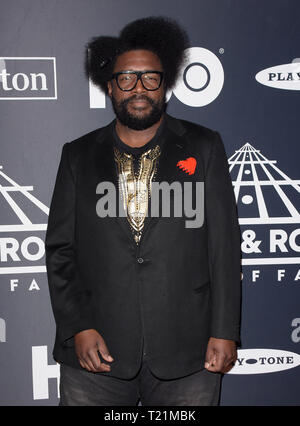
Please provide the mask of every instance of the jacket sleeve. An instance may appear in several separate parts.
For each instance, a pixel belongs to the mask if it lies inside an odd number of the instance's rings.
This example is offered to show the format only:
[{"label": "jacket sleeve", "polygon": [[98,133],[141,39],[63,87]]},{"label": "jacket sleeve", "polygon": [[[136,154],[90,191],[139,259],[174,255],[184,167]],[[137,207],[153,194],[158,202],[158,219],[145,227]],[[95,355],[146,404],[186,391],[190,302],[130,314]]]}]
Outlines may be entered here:
[{"label": "jacket sleeve", "polygon": [[94,325],[89,307],[88,295],[81,280],[80,282],[79,272],[76,266],[75,227],[75,215],[76,193],[75,179],[70,166],[68,155],[68,151],[69,143],[65,143],[63,147],[55,183],[51,202],[45,241],[46,263],[48,282],[52,307],[57,327],[57,336],[60,342],[64,343],[76,333],[85,329],[94,328]]},{"label": "jacket sleeve", "polygon": [[228,166],[228,161],[223,143],[218,132],[214,132],[215,136],[212,145],[209,162],[207,168],[205,184],[205,208],[208,231],[208,250],[211,285],[211,337],[233,340],[240,343],[240,315],[241,293],[241,250],[240,231],[235,197]]}]

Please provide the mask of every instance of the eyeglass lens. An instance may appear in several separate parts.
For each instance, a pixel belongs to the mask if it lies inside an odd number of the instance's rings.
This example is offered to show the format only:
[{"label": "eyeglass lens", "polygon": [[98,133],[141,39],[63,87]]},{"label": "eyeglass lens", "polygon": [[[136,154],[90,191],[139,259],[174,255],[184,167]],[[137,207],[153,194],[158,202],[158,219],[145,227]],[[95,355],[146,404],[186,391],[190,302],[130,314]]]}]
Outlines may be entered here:
[{"label": "eyeglass lens", "polygon": [[[160,84],[161,78],[160,74],[154,73],[146,73],[141,75],[142,82],[145,88],[150,90],[154,90],[158,88]],[[118,83],[121,89],[128,90],[132,89],[135,85],[137,80],[137,75],[135,74],[123,73],[118,75]]]}]

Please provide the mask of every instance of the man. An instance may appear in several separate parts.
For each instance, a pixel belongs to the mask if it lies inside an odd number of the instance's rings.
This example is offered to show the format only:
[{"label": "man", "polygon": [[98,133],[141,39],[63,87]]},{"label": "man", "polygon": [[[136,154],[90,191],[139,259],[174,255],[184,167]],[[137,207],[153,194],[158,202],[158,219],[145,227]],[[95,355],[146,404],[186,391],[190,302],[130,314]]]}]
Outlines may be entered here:
[{"label": "man", "polygon": [[[108,94],[112,102],[116,117],[110,124],[69,143],[64,144],[51,204],[45,244],[48,279],[57,332],[53,356],[61,365],[61,405],[136,405],[140,398],[142,405],[218,405],[221,374],[229,370],[236,359],[236,345],[239,340],[240,298],[240,236],[235,200],[224,147],[218,133],[200,125],[174,118],[166,113],[166,92],[174,85],[188,45],[187,35],[175,21],[161,17],[150,17],[133,22],[125,27],[118,37],[97,37],[87,45],[86,74]],[[180,214],[163,215],[164,196],[156,216],[152,204],[154,184],[164,184],[181,188],[193,185],[191,192],[183,195],[197,197],[196,182],[204,182],[204,195],[201,204],[205,219],[196,227],[187,224],[186,210]],[[168,190],[170,206],[180,205],[178,195]],[[111,206],[112,194],[119,200],[118,209],[113,206],[110,215],[105,214]]]}]

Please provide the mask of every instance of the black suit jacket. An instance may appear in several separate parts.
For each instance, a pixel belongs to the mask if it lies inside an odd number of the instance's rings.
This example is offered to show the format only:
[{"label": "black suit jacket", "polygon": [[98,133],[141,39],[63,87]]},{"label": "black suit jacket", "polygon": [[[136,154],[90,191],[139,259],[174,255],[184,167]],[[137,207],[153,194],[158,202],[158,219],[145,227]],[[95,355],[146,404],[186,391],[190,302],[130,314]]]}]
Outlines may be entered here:
[{"label": "black suit jacket", "polygon": [[[100,197],[95,191],[99,182],[110,181],[117,185],[117,174],[114,161],[111,129],[115,122],[91,132],[74,141],[64,144],[51,203],[45,243],[47,272],[52,306],[57,327],[53,356],[56,361],[80,368],[74,349],[74,334],[85,329],[94,328],[102,335],[114,360],[109,373],[96,373],[131,379],[138,371],[142,356],[143,335],[149,366],[156,376],[167,379],[184,376],[203,368],[208,338],[212,337],[239,341],[240,305],[240,234],[235,199],[224,146],[218,133],[200,125],[177,119],[165,114],[166,125],[163,132],[164,143],[155,181],[204,182],[204,222],[200,228],[186,228],[187,217],[146,217],[143,235],[138,249],[135,243],[126,217],[99,217],[96,213],[96,204]],[[188,175],[177,163],[192,156],[198,161],[194,174]]]}]

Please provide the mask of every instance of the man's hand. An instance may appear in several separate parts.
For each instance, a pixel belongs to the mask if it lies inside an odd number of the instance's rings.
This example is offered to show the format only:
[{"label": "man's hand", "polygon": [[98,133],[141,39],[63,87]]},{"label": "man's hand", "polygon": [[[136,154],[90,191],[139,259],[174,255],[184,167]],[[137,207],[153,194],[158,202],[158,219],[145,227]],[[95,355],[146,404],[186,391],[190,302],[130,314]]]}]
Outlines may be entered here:
[{"label": "man's hand", "polygon": [[205,367],[208,371],[225,373],[229,371],[233,366],[236,361],[237,357],[236,343],[232,340],[219,339],[211,337],[208,342],[206,356]]},{"label": "man's hand", "polygon": [[74,338],[75,342],[75,349],[80,365],[87,370],[93,372],[109,372],[111,368],[108,364],[101,362],[98,352],[99,351],[103,359],[109,362],[113,362],[113,358],[110,355],[105,342],[101,335],[94,329],[88,329],[75,334]]}]

